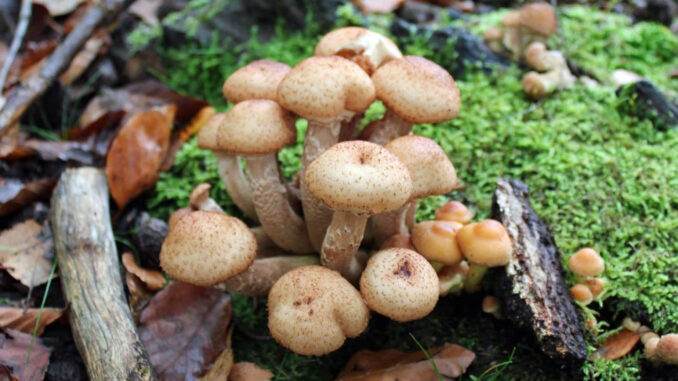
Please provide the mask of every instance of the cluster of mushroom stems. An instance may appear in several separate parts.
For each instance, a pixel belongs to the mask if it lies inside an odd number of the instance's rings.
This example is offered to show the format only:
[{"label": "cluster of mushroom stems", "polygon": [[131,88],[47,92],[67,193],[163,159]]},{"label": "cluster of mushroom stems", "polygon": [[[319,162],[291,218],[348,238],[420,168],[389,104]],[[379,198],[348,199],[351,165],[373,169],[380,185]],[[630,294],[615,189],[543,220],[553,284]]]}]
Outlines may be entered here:
[{"label": "cluster of mushroom stems", "polygon": [[[189,206],[176,211],[169,220],[170,231],[162,246],[159,260],[164,271],[178,281],[213,287],[252,296],[268,296],[268,323],[271,334],[281,345],[303,355],[322,355],[338,349],[348,337],[356,337],[366,329],[371,310],[403,323],[425,317],[433,310],[440,296],[463,290],[477,291],[486,267],[506,265],[511,253],[511,241],[500,222],[489,220],[471,223],[471,213],[463,204],[452,201],[436,210],[436,220],[414,224],[417,199],[445,194],[461,186],[453,164],[436,141],[410,133],[414,124],[442,122],[456,117],[460,108],[460,93],[451,75],[437,64],[420,57],[402,55],[392,40],[364,28],[348,27],[331,31],[320,40],[313,55],[293,67],[267,60],[254,61],[231,74],[222,86],[225,98],[234,105],[228,112],[215,114],[199,132],[198,146],[216,152],[221,178],[231,198],[246,217],[261,226],[251,228],[237,218],[227,215],[209,195],[210,184],[199,184],[191,194]],[[280,174],[277,152],[296,141],[295,120],[302,118],[308,121],[300,170],[291,183]],[[386,104],[385,116],[358,130],[365,109],[377,99]]]},{"label": "cluster of mushroom stems", "polygon": [[640,340],[644,346],[644,354],[647,359],[656,364],[678,365],[678,334],[671,333],[660,336],[648,327],[627,317],[622,322],[623,327],[640,335]]},{"label": "cluster of mushroom stems", "polygon": [[501,22],[501,27],[490,27],[483,34],[483,38],[493,52],[505,54],[516,60],[521,60],[534,70],[525,74],[523,78],[523,90],[528,97],[535,99],[541,98],[557,90],[569,87],[575,82],[575,78],[572,74],[564,57],[560,51],[547,49],[547,42],[550,36],[554,35],[558,29],[557,17],[553,8],[550,4],[539,2],[526,4],[519,10],[510,12],[504,16]]}]

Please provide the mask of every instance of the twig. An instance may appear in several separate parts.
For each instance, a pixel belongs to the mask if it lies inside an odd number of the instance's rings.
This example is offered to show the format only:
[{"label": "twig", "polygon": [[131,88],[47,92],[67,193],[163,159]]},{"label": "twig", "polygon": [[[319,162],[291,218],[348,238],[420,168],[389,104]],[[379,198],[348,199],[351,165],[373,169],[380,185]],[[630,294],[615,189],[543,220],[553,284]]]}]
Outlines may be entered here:
[{"label": "twig", "polygon": [[19,17],[19,22],[12,41],[8,55],[0,72],[0,96],[3,89],[11,67],[21,46],[29,24],[32,12],[32,0],[22,0],[22,2]]},{"label": "twig", "polygon": [[8,132],[10,126],[16,122],[23,114],[33,101],[43,94],[54,81],[68,66],[74,57],[81,49],[93,33],[105,19],[115,17],[131,0],[98,0],[91,6],[78,24],[46,61],[38,73],[29,78],[27,82],[12,90],[4,107],[0,112],[0,138]]}]

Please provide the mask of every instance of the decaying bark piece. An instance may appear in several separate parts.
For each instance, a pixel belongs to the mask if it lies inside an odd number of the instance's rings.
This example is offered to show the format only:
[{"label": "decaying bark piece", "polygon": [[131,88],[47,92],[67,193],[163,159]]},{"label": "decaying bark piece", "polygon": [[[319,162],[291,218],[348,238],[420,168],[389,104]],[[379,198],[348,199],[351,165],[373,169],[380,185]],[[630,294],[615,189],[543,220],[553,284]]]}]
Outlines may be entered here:
[{"label": "decaying bark piece", "polygon": [[69,169],[62,174],[53,195],[50,219],[53,232],[62,288],[69,310],[69,319],[76,345],[84,361],[91,380],[156,380],[149,359],[136,331],[129,307],[124,296],[121,273],[109,215],[109,197],[106,177],[102,172],[93,168]]},{"label": "decaying bark piece", "polygon": [[541,350],[551,358],[569,364],[580,363],[586,359],[587,354],[582,321],[576,310],[569,291],[563,280],[563,270],[560,260],[560,253],[550,232],[545,224],[530,206],[528,185],[516,180],[500,179],[497,183],[493,201],[492,212],[494,218],[502,222],[506,228],[513,242],[513,253],[510,261],[495,286],[498,296],[502,301],[504,313],[516,324],[532,330],[535,334]]}]

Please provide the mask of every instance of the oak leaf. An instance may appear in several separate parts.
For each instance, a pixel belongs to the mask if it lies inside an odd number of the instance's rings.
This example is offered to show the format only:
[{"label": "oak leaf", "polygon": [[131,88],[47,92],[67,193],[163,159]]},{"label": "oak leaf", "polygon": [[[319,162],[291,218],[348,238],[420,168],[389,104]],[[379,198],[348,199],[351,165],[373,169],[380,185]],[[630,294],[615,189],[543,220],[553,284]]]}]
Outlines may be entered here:
[{"label": "oak leaf", "polygon": [[6,331],[10,338],[0,338],[0,365],[4,366],[10,369],[12,378],[16,380],[25,381],[40,381],[43,379],[48,367],[51,350],[41,344],[40,339],[36,338],[30,353],[30,360],[26,362],[29,349],[31,345],[32,335],[8,328]]},{"label": "oak leaf", "polygon": [[11,228],[0,233],[0,263],[6,268],[10,275],[28,287],[34,287],[46,283],[50,276],[52,265],[52,259],[54,255],[54,245],[51,231],[48,224],[42,225],[31,219],[15,225]]},{"label": "oak leaf", "polygon": [[29,308],[27,309],[15,307],[0,307],[0,328],[5,329],[10,328],[18,330],[32,335],[39,314],[41,316],[36,334],[39,336],[43,333],[46,326],[59,319],[63,314],[63,310],[56,308]]}]

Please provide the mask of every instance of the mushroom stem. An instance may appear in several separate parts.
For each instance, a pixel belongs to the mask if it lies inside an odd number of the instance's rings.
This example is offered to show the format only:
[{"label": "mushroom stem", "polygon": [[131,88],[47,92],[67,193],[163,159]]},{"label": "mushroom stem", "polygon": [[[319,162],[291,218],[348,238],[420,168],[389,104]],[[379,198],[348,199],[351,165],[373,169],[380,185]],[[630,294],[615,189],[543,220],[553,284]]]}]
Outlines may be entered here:
[{"label": "mushroom stem", "polygon": [[231,155],[220,153],[216,153],[218,161],[218,168],[219,174],[230,197],[239,209],[247,216],[254,221],[258,220],[252,199],[250,187],[240,165],[238,156]]},{"label": "mushroom stem", "polygon": [[339,135],[338,141],[355,140],[361,120],[362,120],[363,114],[361,113],[355,115],[349,120],[342,123]]},{"label": "mushroom stem", "polygon": [[369,124],[361,134],[360,139],[369,141],[377,144],[384,145],[396,138],[409,134],[414,124],[402,118],[390,109],[387,108],[387,110],[383,118]]},{"label": "mushroom stem", "polygon": [[405,234],[409,233],[409,227],[407,223],[407,217],[412,203],[417,203],[415,202],[408,202],[398,209],[373,216],[370,221],[373,234],[374,246],[379,247],[390,237],[397,234]]},{"label": "mushroom stem", "polygon": [[343,120],[347,120],[353,116],[353,113],[345,112],[342,118],[334,119],[325,122],[308,120],[308,127],[304,142],[304,150],[302,160],[302,175],[305,168],[322,153],[334,144],[338,142],[340,132]]},{"label": "mushroom stem", "polygon": [[269,236],[280,248],[297,253],[308,253],[313,251],[309,241],[303,219],[295,213],[289,202],[287,195],[287,188],[281,181],[275,153],[261,155],[246,155],[247,173],[252,193],[252,200],[257,214],[264,229]]},{"label": "mushroom stem", "polygon": [[321,257],[321,261],[324,266],[339,272],[352,283],[359,279],[363,264],[359,263],[356,254],[362,240],[368,216],[347,212],[335,211],[322,244]]},{"label": "mushroom stem", "polygon": [[315,265],[319,264],[319,260],[317,256],[279,256],[267,258],[256,259],[250,267],[245,271],[217,285],[217,287],[226,291],[240,294],[248,296],[265,297],[268,293],[275,282],[284,274],[296,268],[309,265]]},{"label": "mushroom stem", "polygon": [[468,275],[464,284],[464,290],[468,293],[475,293],[481,290],[483,277],[488,269],[488,267],[474,263],[470,263]]}]

